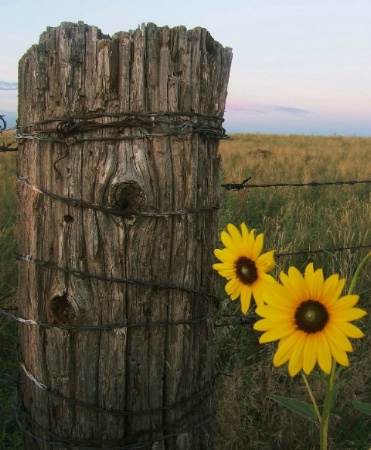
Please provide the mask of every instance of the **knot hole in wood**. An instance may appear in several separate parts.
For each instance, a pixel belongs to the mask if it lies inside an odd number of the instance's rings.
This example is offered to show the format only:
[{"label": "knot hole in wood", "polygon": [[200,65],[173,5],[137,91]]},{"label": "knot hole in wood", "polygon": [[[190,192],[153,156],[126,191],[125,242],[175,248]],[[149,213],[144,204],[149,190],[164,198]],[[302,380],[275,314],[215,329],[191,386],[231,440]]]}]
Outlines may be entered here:
[{"label": "knot hole in wood", "polygon": [[[112,186],[111,205],[112,209],[117,209],[123,212],[128,212],[139,213],[145,210],[147,201],[146,200],[146,196],[142,188],[135,180],[130,180],[117,183]],[[125,218],[128,219],[134,219],[133,215]]]},{"label": "knot hole in wood", "polygon": [[67,325],[71,325],[75,324],[78,320],[79,315],[79,309],[77,304],[74,298],[66,293],[55,295],[52,299],[50,305],[50,309],[53,319],[57,322],[61,324]]}]

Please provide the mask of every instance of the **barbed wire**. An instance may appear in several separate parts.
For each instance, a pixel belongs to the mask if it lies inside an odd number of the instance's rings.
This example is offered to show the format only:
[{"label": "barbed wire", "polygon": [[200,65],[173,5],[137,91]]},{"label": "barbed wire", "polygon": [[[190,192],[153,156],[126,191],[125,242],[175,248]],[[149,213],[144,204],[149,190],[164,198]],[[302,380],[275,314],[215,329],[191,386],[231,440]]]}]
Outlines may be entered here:
[{"label": "barbed wire", "polygon": [[[80,114],[64,117],[50,118],[23,125],[17,124],[15,137],[18,142],[28,139],[64,144],[69,148],[76,144],[87,142],[101,142],[143,139],[151,139],[157,137],[178,136],[190,133],[198,134],[208,139],[230,139],[222,125],[224,117],[188,112],[149,112],[145,113],[124,112],[120,113],[102,113]],[[113,129],[116,133],[109,136],[83,136],[85,132],[98,130]],[[18,147],[10,147],[17,141],[13,141],[5,146],[0,146],[0,152],[18,151]],[[0,116],[0,131],[7,131],[4,116]],[[135,134],[127,134],[125,130],[134,128],[139,131]],[[53,123],[57,123],[56,127],[43,128],[44,125],[49,125]],[[111,118],[110,122],[104,121]]]},{"label": "barbed wire", "polygon": [[0,115],[0,132],[5,131],[7,127],[7,124],[4,118],[6,116],[4,115]]},{"label": "barbed wire", "polygon": [[[200,408],[211,396],[212,390],[219,373],[214,373],[209,381],[194,393],[174,403],[146,410],[134,411],[129,411],[121,409],[109,409],[103,408],[72,398],[67,397],[57,392],[36,378],[26,366],[24,362],[19,355],[19,364],[23,374],[26,376],[27,380],[33,383],[37,388],[46,393],[64,401],[76,407],[87,409],[99,414],[108,414],[117,417],[133,416],[140,417],[162,413],[162,412],[181,407],[184,408],[189,402],[193,402],[188,411],[170,425],[167,424],[160,429],[155,429],[156,433],[162,432],[162,435],[149,441],[141,442],[134,444],[128,444],[128,439],[131,441],[135,440],[138,442],[142,436],[153,434],[153,430],[142,430],[135,435],[127,438],[101,442],[92,440],[81,441],[70,437],[61,437],[37,424],[35,420],[31,418],[21,406],[19,396],[17,396],[16,403],[14,408],[16,421],[21,431],[25,434],[30,436],[40,442],[59,447],[87,450],[99,449],[103,443],[105,449],[138,449],[147,447],[159,441],[165,440],[196,429],[201,426],[205,425],[211,421],[213,414],[208,415],[207,417],[197,424],[187,424],[186,428],[178,431],[174,431],[183,423],[187,423],[187,419],[194,414],[195,409]],[[40,429],[43,433],[52,437],[53,441],[38,436],[35,431],[31,431],[26,423],[30,424]],[[18,391],[21,389],[18,384]]]},{"label": "barbed wire", "polygon": [[282,187],[317,187],[335,185],[346,185],[367,184],[371,184],[371,180],[358,180],[336,181],[329,181],[321,182],[313,181],[305,183],[281,183],[259,184],[246,184],[251,179],[251,175],[250,177],[246,179],[240,183],[228,183],[220,185],[226,190],[238,191],[242,189],[259,188]]},{"label": "barbed wire", "polygon": [[[61,448],[65,448],[77,450],[100,450],[103,448],[106,450],[131,450],[147,448],[157,443],[192,431],[208,424],[213,420],[215,414],[210,414],[200,422],[188,425],[187,427],[180,430],[171,432],[167,431],[171,427],[167,426],[160,429],[143,431],[127,438],[112,440],[96,441],[98,440],[87,440],[83,441],[67,437],[58,436],[57,434],[44,428],[35,421],[21,406],[19,397],[18,395],[14,408],[16,422],[22,433],[41,443],[49,445],[53,447]],[[132,440],[141,438],[145,435],[149,435],[154,433],[154,431],[158,433],[162,432],[164,434],[150,440],[134,444],[127,443]],[[35,434],[35,432],[30,430],[29,424],[31,424],[36,428],[40,429],[42,433],[50,436],[52,440],[44,438]],[[177,424],[181,421],[185,421],[188,417],[194,414],[193,410],[184,415],[172,425],[177,428]]]},{"label": "barbed wire", "polygon": [[157,321],[149,322],[127,323],[121,324],[117,323],[97,325],[72,325],[64,323],[47,323],[36,321],[32,319],[26,319],[10,313],[4,308],[0,308],[0,315],[14,321],[28,325],[37,326],[43,328],[56,328],[64,330],[95,331],[101,332],[102,331],[113,331],[117,333],[121,332],[123,330],[142,327],[144,328],[185,325],[195,324],[213,320],[215,316],[210,314],[205,316],[172,321]]},{"label": "barbed wire", "polygon": [[203,296],[211,299],[218,300],[216,296],[205,291],[201,291],[196,289],[163,283],[142,280],[113,277],[107,277],[103,275],[86,272],[76,269],[64,267],[58,265],[49,261],[45,261],[32,257],[29,255],[16,255],[17,260],[41,266],[41,267],[56,270],[73,276],[82,279],[92,279],[107,282],[121,284],[130,284],[134,285],[136,284],[156,289],[173,290],[178,290],[187,293]]},{"label": "barbed wire", "polygon": [[202,207],[195,209],[186,209],[174,211],[159,212],[155,212],[132,210],[126,210],[110,208],[105,207],[82,200],[68,197],[64,197],[42,188],[35,185],[18,173],[16,175],[17,181],[25,185],[36,192],[44,195],[76,208],[87,208],[113,215],[126,217],[130,217],[134,215],[146,217],[168,218],[170,216],[181,216],[191,214],[196,214],[209,211],[214,211],[220,209],[219,205],[214,205]]},{"label": "barbed wire", "polygon": [[193,394],[179,401],[172,404],[162,406],[146,410],[136,411],[130,411],[119,409],[105,409],[73,398],[69,398],[57,392],[43,383],[39,381],[35,377],[26,366],[24,361],[19,357],[18,359],[19,365],[26,377],[35,385],[40,389],[47,392],[49,394],[76,406],[97,412],[117,416],[139,416],[137,417],[151,415],[183,406],[192,400],[195,400],[201,397],[202,402],[210,397],[212,388],[217,378],[217,374],[214,374],[210,381],[209,381],[202,387]]},{"label": "barbed wire", "polygon": [[289,252],[276,252],[275,255],[278,258],[282,257],[297,256],[309,254],[327,253],[331,253],[340,252],[348,250],[356,250],[368,248],[371,248],[371,243],[369,244],[360,244],[352,246],[345,246],[333,248],[321,248],[313,250],[304,250]]}]

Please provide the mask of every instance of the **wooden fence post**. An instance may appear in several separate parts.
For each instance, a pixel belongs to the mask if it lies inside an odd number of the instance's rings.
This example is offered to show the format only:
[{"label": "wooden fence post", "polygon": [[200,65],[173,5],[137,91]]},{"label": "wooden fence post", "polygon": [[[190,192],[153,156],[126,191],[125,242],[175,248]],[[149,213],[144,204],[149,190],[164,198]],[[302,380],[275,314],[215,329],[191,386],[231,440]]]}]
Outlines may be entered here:
[{"label": "wooden fence post", "polygon": [[19,124],[18,179],[18,197],[19,315],[28,321],[19,326],[21,377],[17,419],[25,435],[25,449],[79,449],[212,449],[213,323],[215,304],[212,269],[213,251],[216,242],[219,181],[218,139],[225,136],[222,125],[232,53],[215,41],[205,29],[167,28],[148,24],[130,32],[120,32],[109,38],[98,29],[79,22],[48,28],[19,62]]}]

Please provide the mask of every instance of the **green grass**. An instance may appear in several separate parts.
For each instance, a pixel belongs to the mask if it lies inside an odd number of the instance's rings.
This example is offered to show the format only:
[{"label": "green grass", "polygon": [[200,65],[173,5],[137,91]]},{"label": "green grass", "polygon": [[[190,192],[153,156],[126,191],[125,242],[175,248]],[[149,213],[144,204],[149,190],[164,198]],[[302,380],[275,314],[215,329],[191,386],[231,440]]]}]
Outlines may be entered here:
[{"label": "green grass", "polygon": [[[14,307],[16,301],[17,277],[15,255],[16,250],[15,231],[15,204],[16,200],[15,173],[16,157],[14,153],[0,153],[0,160],[0,286],[0,305],[1,309]],[[16,395],[16,379],[17,375],[16,354],[17,339],[16,334],[16,324],[0,316],[0,418],[0,449],[10,449],[14,450],[23,448],[22,443],[23,439],[16,423],[13,408]],[[4,145],[14,138],[10,135],[4,132],[0,137],[0,144]]]},{"label": "green grass", "polygon": [[[273,368],[272,359],[276,345],[259,345],[259,334],[251,330],[255,314],[250,310],[242,326],[239,304],[226,299],[221,278],[218,282],[218,291],[222,301],[219,313],[233,316],[220,318],[217,323],[229,321],[232,325],[216,327],[216,369],[221,373],[217,379],[215,398],[216,405],[215,442],[216,450],[309,450],[317,448],[318,427],[285,410],[269,398],[272,394],[291,396],[309,401],[300,379],[289,379],[286,367]],[[223,191],[219,225],[221,230],[229,221],[238,224],[243,221],[265,235],[265,248],[285,252],[323,248],[327,249],[370,243],[371,203],[370,184],[347,186],[299,187],[281,187],[246,189],[237,192]],[[231,141],[223,141],[220,148],[223,182],[240,182],[250,175],[252,184],[371,179],[370,138],[356,138],[300,136],[235,135]],[[336,413],[330,422],[331,450],[368,450],[371,445],[371,422],[368,417],[350,407],[351,400],[370,402],[371,368],[371,327],[370,318],[361,320],[367,337],[356,341],[350,367],[344,371],[345,379],[336,407]],[[15,157],[13,153],[0,154],[0,307],[11,308],[15,303],[16,296],[15,229]],[[16,325],[0,316],[0,449],[22,449],[22,437],[16,426],[12,406],[15,398],[16,356]],[[309,261],[314,261],[316,267],[323,267],[326,275],[337,272],[348,279],[367,250],[363,249],[279,257],[276,273],[295,264],[301,271]],[[371,283],[369,267],[362,275],[356,291],[361,294],[360,306],[370,311],[369,303]],[[316,395],[323,395],[321,385],[315,385]],[[264,154],[257,149],[267,149],[270,153]]]}]

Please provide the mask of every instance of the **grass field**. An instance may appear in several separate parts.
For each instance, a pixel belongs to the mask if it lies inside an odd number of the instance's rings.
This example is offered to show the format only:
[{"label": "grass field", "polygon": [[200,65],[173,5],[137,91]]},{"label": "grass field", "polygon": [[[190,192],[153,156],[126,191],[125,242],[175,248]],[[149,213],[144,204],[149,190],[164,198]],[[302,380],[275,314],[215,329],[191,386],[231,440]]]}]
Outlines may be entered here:
[{"label": "grass field", "polygon": [[[371,248],[331,251],[338,248],[371,244],[371,184],[338,185],[246,188],[239,191],[221,190],[220,230],[229,222],[239,225],[243,220],[248,226],[265,233],[265,249],[274,249],[283,254],[277,261],[276,274],[293,264],[302,270],[309,261],[313,261],[316,267],[323,267],[326,276],[336,272],[349,279],[358,263]],[[316,425],[301,419],[275,404],[268,396],[276,394],[309,400],[299,379],[289,379],[286,366],[274,369],[271,361],[276,345],[258,345],[259,334],[252,331],[253,312],[248,313],[245,326],[240,323],[239,303],[227,300],[221,279],[217,289],[222,300],[220,314],[230,315],[221,317],[217,324],[223,325],[227,319],[232,324],[216,328],[216,370],[220,373],[216,385],[216,398],[215,444],[217,450],[309,450],[318,448],[317,441],[318,431]],[[371,138],[261,135],[241,135],[232,135],[233,140],[221,141],[222,183],[237,183],[251,176],[247,185],[320,182],[371,179]],[[371,420],[366,416],[353,410],[349,403],[353,400],[371,402],[371,321],[367,318],[360,321],[367,336],[355,343],[355,351],[351,356],[351,366],[343,372],[344,382],[330,426],[331,450],[368,450],[371,445]],[[0,290],[0,307],[8,308],[14,305],[16,294],[16,277],[14,223],[15,219],[15,157],[13,153],[0,154]],[[16,326],[0,317],[0,449],[22,449],[21,436],[17,429],[12,409],[15,391],[11,381],[15,379],[16,353]],[[370,312],[371,271],[369,267],[361,276],[356,292],[361,293],[360,306]],[[284,253],[313,250],[326,249],[320,253],[289,256]],[[10,137],[0,136],[0,145]],[[315,393],[323,395],[319,383]]]},{"label": "grass field", "polygon": [[[268,396],[275,394],[295,397],[310,402],[300,378],[289,379],[286,367],[277,369],[272,367],[272,355],[276,347],[258,345],[258,337],[249,324],[217,328],[217,360],[221,373],[217,388],[217,409],[216,436],[218,449],[257,449],[307,450],[318,448],[318,431],[316,426],[275,404]],[[251,188],[223,192],[220,228],[229,222],[239,225],[243,220],[248,226],[265,233],[265,248],[283,253],[322,249],[333,249],[371,243],[371,184],[333,185],[332,186]],[[224,183],[239,182],[251,176],[250,184],[304,183],[371,179],[371,139],[354,137],[234,135],[232,141],[223,141],[220,148]],[[336,406],[336,415],[330,424],[331,450],[352,449],[367,450],[371,445],[371,423],[368,417],[354,411],[349,404],[353,400],[370,402],[371,344],[370,319],[363,319],[362,326],[367,333],[365,338],[356,342],[350,368],[344,371],[345,381]],[[349,280],[360,261],[370,248],[282,257],[277,259],[277,273],[293,264],[301,270],[312,260],[317,268],[324,267],[325,276],[335,272]],[[361,296],[360,305],[370,313],[371,271],[369,267],[363,274],[357,287]],[[239,314],[239,304],[225,298],[221,313]],[[253,312],[247,315],[254,321]],[[319,384],[318,395],[323,395]]]}]

